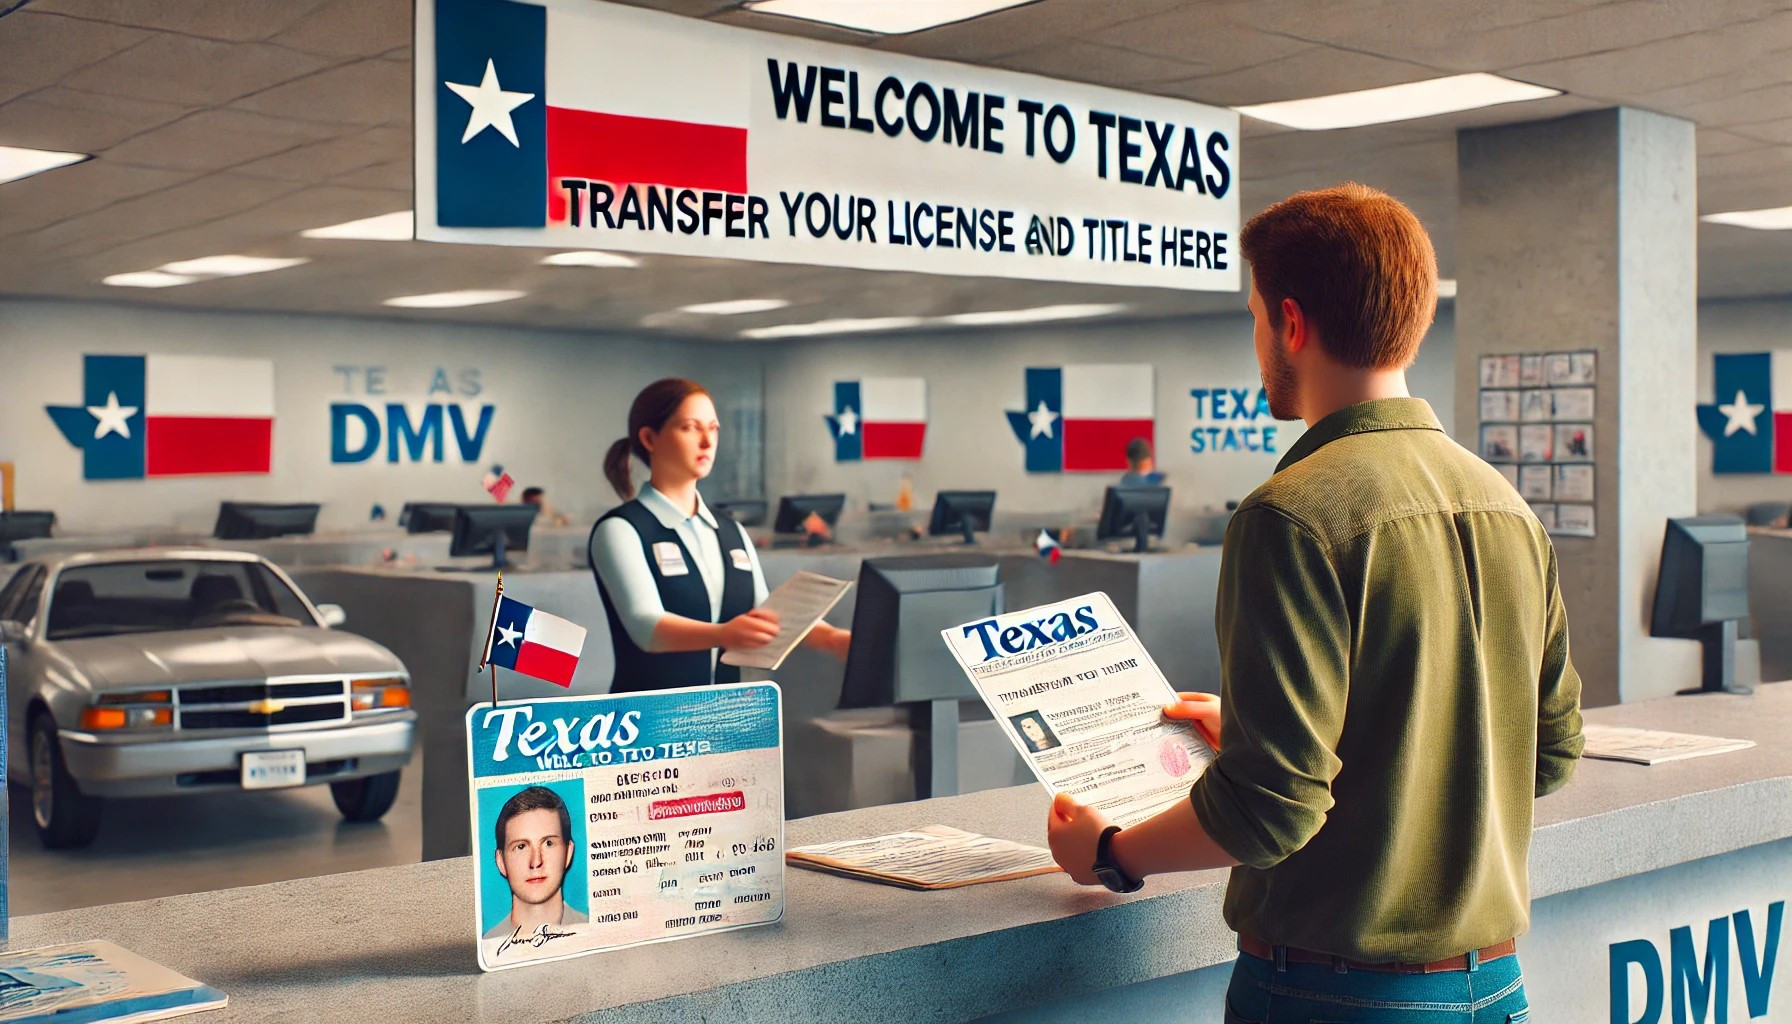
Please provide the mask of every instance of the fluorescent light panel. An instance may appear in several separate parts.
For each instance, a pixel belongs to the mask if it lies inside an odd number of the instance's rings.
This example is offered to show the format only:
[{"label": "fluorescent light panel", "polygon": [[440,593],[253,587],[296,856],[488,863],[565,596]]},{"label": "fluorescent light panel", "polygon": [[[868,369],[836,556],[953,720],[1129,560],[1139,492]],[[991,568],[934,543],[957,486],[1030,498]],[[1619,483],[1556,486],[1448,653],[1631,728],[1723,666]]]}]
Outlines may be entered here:
[{"label": "fluorescent light panel", "polygon": [[411,240],[414,236],[414,220],[412,211],[399,211],[391,213],[320,228],[309,229],[302,232],[302,237],[347,240],[381,240],[394,241]]},{"label": "fluorescent light panel", "polygon": [[161,271],[142,271],[114,274],[102,279],[102,284],[119,287],[158,288],[178,286],[192,283],[201,279],[196,277],[169,273]]},{"label": "fluorescent light panel", "polygon": [[1700,218],[1707,222],[1763,230],[1792,230],[1792,206],[1722,213],[1706,215]]},{"label": "fluorescent light panel", "polygon": [[1032,323],[1099,317],[1119,312],[1127,308],[1124,304],[1065,304],[1023,309],[971,312],[935,318],[935,322],[960,326],[985,326]]},{"label": "fluorescent light panel", "polygon": [[569,267],[617,268],[634,268],[639,266],[639,261],[632,257],[606,252],[589,250],[556,253],[545,257],[539,262],[543,265]]},{"label": "fluorescent light panel", "polygon": [[743,330],[740,335],[745,338],[760,340],[778,338],[856,333],[898,329],[917,326],[927,322],[924,318],[913,316],[893,316],[877,318],[845,318],[798,324],[789,324]]},{"label": "fluorescent light panel", "polygon": [[169,263],[158,269],[169,274],[199,277],[230,277],[274,271],[308,263],[308,258],[286,258],[256,257],[237,255],[219,255]]},{"label": "fluorescent light panel", "polygon": [[435,309],[464,307],[509,301],[525,296],[527,292],[519,290],[464,290],[457,291],[401,296],[384,300],[385,305],[394,307]]},{"label": "fluorescent light panel", "polygon": [[1562,94],[1557,90],[1518,82],[1487,73],[1472,73],[1380,88],[1296,100],[1233,107],[1236,113],[1300,130],[1328,130],[1414,119],[1507,103],[1539,99]]},{"label": "fluorescent light panel", "polygon": [[864,32],[890,35],[911,33],[982,16],[997,11],[1024,5],[1033,0],[756,0],[746,5],[753,12],[819,22]]},{"label": "fluorescent light panel", "polygon": [[679,307],[678,312],[703,315],[739,315],[772,311],[789,306],[788,300],[759,298],[722,301]]},{"label": "fluorescent light panel", "polygon": [[81,162],[92,158],[87,154],[40,150],[16,147],[0,146],[0,183],[23,179],[45,171]]}]

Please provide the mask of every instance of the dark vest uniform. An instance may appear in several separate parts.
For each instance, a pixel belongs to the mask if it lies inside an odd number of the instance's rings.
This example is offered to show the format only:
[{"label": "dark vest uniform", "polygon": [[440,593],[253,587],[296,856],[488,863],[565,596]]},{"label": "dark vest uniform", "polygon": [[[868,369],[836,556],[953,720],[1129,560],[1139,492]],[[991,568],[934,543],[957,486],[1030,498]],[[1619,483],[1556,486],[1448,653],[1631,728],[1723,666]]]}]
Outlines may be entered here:
[{"label": "dark vest uniform", "polygon": [[[648,564],[655,577],[664,611],[702,622],[725,622],[752,609],[756,595],[753,572],[736,567],[736,551],[744,551],[748,542],[743,529],[731,519],[718,520],[718,538],[723,554],[723,583],[720,618],[712,620],[709,592],[691,551],[687,549],[676,531],[667,527],[636,498],[617,507],[598,520],[598,525],[612,518],[624,519],[638,532]],[[616,666],[611,692],[629,692],[710,684],[713,651],[650,653],[637,646],[624,627],[590,553],[596,538],[596,525],[588,542],[588,558],[603,602],[610,631]],[[668,542],[679,547],[688,571],[681,575],[663,575],[653,545]],[[714,683],[740,682],[740,668],[715,661]]]}]

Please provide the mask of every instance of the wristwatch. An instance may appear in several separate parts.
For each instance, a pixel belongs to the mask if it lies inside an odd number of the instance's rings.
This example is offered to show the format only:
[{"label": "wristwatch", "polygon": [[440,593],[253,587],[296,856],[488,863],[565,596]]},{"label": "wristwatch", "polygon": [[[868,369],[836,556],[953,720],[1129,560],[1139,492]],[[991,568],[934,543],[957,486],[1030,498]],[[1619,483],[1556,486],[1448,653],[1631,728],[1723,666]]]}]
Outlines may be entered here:
[{"label": "wristwatch", "polygon": [[1111,838],[1121,830],[1121,826],[1110,826],[1101,833],[1098,840],[1093,870],[1098,880],[1110,890],[1117,893],[1131,893],[1140,890],[1144,884],[1142,879],[1133,879],[1126,875],[1111,856]]}]

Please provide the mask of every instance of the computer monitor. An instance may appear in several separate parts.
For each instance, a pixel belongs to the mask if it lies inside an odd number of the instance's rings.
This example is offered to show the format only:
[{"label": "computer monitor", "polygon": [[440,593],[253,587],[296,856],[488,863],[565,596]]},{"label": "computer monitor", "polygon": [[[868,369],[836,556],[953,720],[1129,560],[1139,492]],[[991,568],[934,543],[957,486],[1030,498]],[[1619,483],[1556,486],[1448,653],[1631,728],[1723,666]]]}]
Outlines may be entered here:
[{"label": "computer monitor", "polygon": [[1004,612],[1004,591],[998,577],[998,561],[993,556],[968,554],[937,554],[867,559],[862,562],[856,589],[852,640],[847,659],[840,702],[841,708],[884,707],[925,701],[978,699],[976,693],[939,634],[942,630]]},{"label": "computer monitor", "polygon": [[1734,663],[1738,624],[1749,617],[1747,561],[1750,541],[1742,518],[1729,516],[1701,516],[1667,520],[1650,630],[1651,636],[1700,639],[1704,647],[1702,686],[1681,693],[1720,692],[1745,693],[1752,691],[1735,683]]},{"label": "computer monitor", "polygon": [[458,505],[454,514],[450,552],[451,558],[492,554],[491,568],[501,569],[508,566],[507,552],[528,550],[531,530],[539,509],[531,505]]},{"label": "computer monitor", "polygon": [[17,561],[17,553],[13,546],[14,541],[47,538],[51,537],[56,514],[46,511],[0,512],[0,562]]},{"label": "computer monitor", "polygon": [[937,493],[929,524],[929,535],[936,536],[962,534],[965,544],[975,544],[974,530],[989,531],[996,497],[996,491],[943,491]]},{"label": "computer monitor", "polygon": [[1164,486],[1108,486],[1105,491],[1097,532],[1097,540],[1134,538],[1134,552],[1148,551],[1150,536],[1162,537],[1165,532],[1171,489]]},{"label": "computer monitor", "polygon": [[845,502],[845,495],[841,493],[831,494],[813,494],[785,495],[780,500],[773,527],[773,533],[791,534],[803,532],[803,523],[811,513],[818,515],[830,528],[836,524]]},{"label": "computer monitor", "polygon": [[411,534],[419,534],[452,531],[456,510],[460,507],[458,503],[442,502],[406,502],[401,511],[398,525],[404,528]]},{"label": "computer monitor", "polygon": [[743,526],[755,526],[764,524],[768,510],[767,502],[760,499],[737,499],[725,501],[719,501],[710,505],[711,510],[719,516],[731,519]]},{"label": "computer monitor", "polygon": [[311,535],[321,506],[316,503],[260,503],[227,501],[221,503],[213,535],[218,540],[251,540],[293,535]]}]

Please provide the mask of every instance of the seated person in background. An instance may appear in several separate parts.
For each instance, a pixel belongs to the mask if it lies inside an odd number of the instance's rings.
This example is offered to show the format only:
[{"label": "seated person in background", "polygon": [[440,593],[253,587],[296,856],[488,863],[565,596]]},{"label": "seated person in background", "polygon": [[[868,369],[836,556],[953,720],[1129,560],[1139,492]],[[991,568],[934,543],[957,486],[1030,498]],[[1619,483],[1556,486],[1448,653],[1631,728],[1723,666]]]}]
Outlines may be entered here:
[{"label": "seated person in background", "polygon": [[521,498],[523,504],[536,506],[538,510],[536,526],[566,526],[570,524],[569,518],[555,510],[547,500],[543,487],[531,486],[524,489]]},{"label": "seated person in background", "polygon": [[1119,486],[1160,486],[1164,480],[1164,474],[1155,471],[1153,450],[1150,442],[1142,437],[1135,437],[1127,444],[1126,453],[1129,468],[1119,482]]}]

